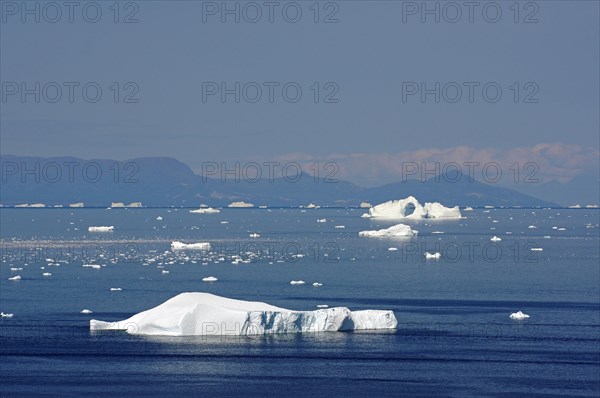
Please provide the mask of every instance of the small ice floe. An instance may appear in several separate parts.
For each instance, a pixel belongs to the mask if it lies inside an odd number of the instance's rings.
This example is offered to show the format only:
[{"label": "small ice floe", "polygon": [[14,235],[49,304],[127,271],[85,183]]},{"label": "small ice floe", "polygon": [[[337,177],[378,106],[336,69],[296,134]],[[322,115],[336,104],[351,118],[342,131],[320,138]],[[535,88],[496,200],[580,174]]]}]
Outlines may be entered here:
[{"label": "small ice floe", "polygon": [[347,228],[343,225],[337,225],[333,228],[340,229],[342,229]]},{"label": "small ice floe", "polygon": [[171,244],[171,250],[175,251],[176,250],[210,250],[211,247],[209,242],[200,242],[196,243],[188,244],[178,241],[173,241]]},{"label": "small ice floe", "polygon": [[329,308],[329,306],[325,304],[320,304],[315,306],[318,308]]},{"label": "small ice floe", "polygon": [[519,311],[515,313],[511,313],[509,317],[512,319],[518,320],[522,320],[530,317],[529,315],[522,312],[523,311]]},{"label": "small ice floe", "polygon": [[550,235],[546,235],[542,237],[545,239],[551,239],[551,236]]},{"label": "small ice floe", "polygon": [[10,270],[14,272],[23,270],[23,268],[21,267],[11,267]]},{"label": "small ice floe", "polygon": [[430,233],[435,234],[444,234],[444,232],[442,231],[433,231]]},{"label": "small ice floe", "polygon": [[311,285],[314,287],[318,287],[323,286],[323,284],[318,282],[315,282]]},{"label": "small ice floe", "polygon": [[305,283],[305,281],[301,280],[294,280],[290,281],[290,284],[293,285],[304,285]]},{"label": "small ice floe", "polygon": [[424,255],[426,259],[436,259],[436,260],[441,258],[441,253],[437,252],[435,253],[425,252]]},{"label": "small ice floe", "polygon": [[82,314],[92,314],[93,312],[93,311],[88,309],[84,309],[79,312]]},{"label": "small ice floe", "polygon": [[204,277],[202,280],[202,281],[207,282],[214,282],[218,281],[218,278],[217,278],[213,276],[208,276],[210,277]]},{"label": "small ice floe", "polygon": [[89,232],[113,232],[114,230],[114,226],[90,226],[88,229]]},{"label": "small ice floe", "polygon": [[171,272],[168,270],[162,270],[161,273],[164,274],[168,274]]},{"label": "small ice floe", "polygon": [[261,236],[257,233],[251,233],[249,236],[249,237],[254,238],[258,238]]},{"label": "small ice floe", "polygon": [[110,288],[110,291],[122,291],[122,288],[117,288],[119,287],[115,288],[114,287]]},{"label": "small ice floe", "polygon": [[42,274],[45,278],[46,277],[52,276],[52,274],[48,272],[46,272]]},{"label": "small ice floe", "polygon": [[84,264],[81,266],[85,268],[100,269],[101,267],[101,266],[97,264]]},{"label": "small ice floe", "polygon": [[227,224],[230,222],[226,221],[221,221],[220,224]]},{"label": "small ice floe", "polygon": [[15,315],[12,313],[8,313],[0,312],[0,318],[11,318]]},{"label": "small ice floe", "polygon": [[567,229],[562,227],[557,229],[559,231],[564,231]]},{"label": "small ice floe", "polygon": [[528,228],[531,229],[537,229],[537,226],[533,225],[529,225]]},{"label": "small ice floe", "polygon": [[157,219],[156,220],[160,221],[163,220],[163,217],[159,216],[155,218]]},{"label": "small ice floe", "polygon": [[502,239],[494,235],[491,239],[490,237],[490,241],[494,242],[498,242],[502,240]]},{"label": "small ice floe", "polygon": [[321,219],[317,219],[317,221],[316,219],[317,223],[323,223],[327,222],[327,219],[325,218]]},{"label": "small ice floe", "polygon": [[471,211],[475,210],[471,207],[468,207],[464,208],[464,211]]},{"label": "small ice floe", "polygon": [[398,251],[398,248],[394,247],[390,247],[386,250],[391,251]]},{"label": "small ice floe", "polygon": [[543,251],[543,248],[538,247],[534,247],[529,250],[533,251]]}]

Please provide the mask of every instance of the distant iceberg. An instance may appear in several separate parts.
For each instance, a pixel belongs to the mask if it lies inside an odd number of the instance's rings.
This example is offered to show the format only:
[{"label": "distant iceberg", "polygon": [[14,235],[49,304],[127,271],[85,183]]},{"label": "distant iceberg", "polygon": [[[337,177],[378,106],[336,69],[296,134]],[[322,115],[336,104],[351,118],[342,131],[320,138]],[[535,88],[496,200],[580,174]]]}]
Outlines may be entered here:
[{"label": "distant iceberg", "polygon": [[396,329],[397,321],[393,312],[388,310],[374,310],[352,311],[345,307],[330,308],[311,311],[294,311],[277,307],[264,303],[231,299],[210,294],[197,293],[182,293],[151,309],[139,313],[125,320],[114,322],[107,322],[96,320],[90,320],[90,330],[123,330],[130,334],[179,336],[200,335],[205,336],[242,335],[265,335],[285,333],[300,333],[366,330],[383,330]]},{"label": "distant iceberg", "polygon": [[386,229],[363,231],[359,232],[359,236],[364,237],[411,237],[417,234],[419,231],[412,230],[409,225],[402,224],[398,224],[393,226]]},{"label": "distant iceberg", "polygon": [[79,203],[75,203],[69,204],[69,207],[74,208],[80,208],[84,207],[84,203],[82,202],[77,202]]},{"label": "distant iceberg", "polygon": [[89,232],[110,232],[114,231],[114,226],[90,226],[88,229]]},{"label": "distant iceberg", "polygon": [[[375,206],[369,209],[369,213],[363,217],[394,219],[400,219],[447,218],[456,219],[462,217],[458,206],[451,208],[446,207],[437,202],[431,203],[426,203],[422,206],[415,197],[410,196],[404,199],[389,201]],[[410,204],[414,207],[414,211],[410,214],[406,214]]]},{"label": "distant iceberg", "polygon": [[359,207],[362,208],[370,208],[372,207],[371,203],[367,202],[364,202],[364,201],[360,203]]},{"label": "distant iceberg", "polygon": [[243,201],[238,201],[240,202],[233,202],[228,205],[228,207],[233,208],[247,208],[254,207],[254,205],[250,203],[247,203]]},{"label": "distant iceberg", "polygon": [[126,205],[122,202],[112,202],[110,206],[112,208],[124,208],[125,206]]},{"label": "distant iceberg", "polygon": [[529,315],[522,312],[523,311],[519,311],[515,313],[511,313],[509,317],[512,319],[519,320],[523,320],[530,317]]},{"label": "distant iceberg", "polygon": [[175,251],[176,250],[210,250],[211,247],[209,242],[203,242],[188,244],[178,241],[173,241],[171,244],[171,249]]},{"label": "distant iceberg", "polygon": [[190,213],[203,214],[213,214],[220,213],[220,210],[212,208],[213,207],[210,207],[206,208],[201,208],[189,211]]}]

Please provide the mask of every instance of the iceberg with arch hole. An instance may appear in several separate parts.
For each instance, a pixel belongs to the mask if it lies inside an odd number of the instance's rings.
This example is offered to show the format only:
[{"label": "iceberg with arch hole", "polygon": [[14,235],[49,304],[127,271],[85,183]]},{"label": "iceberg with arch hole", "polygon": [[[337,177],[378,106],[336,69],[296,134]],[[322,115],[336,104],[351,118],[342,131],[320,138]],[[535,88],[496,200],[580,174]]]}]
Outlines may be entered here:
[{"label": "iceberg with arch hole", "polygon": [[[404,199],[388,201],[370,208],[368,213],[365,213],[364,217],[373,218],[396,219],[421,219],[425,218],[434,219],[458,219],[462,217],[458,206],[448,208],[437,202],[430,203],[428,202],[423,205],[412,195]],[[409,206],[413,207],[414,211],[408,215]]]},{"label": "iceberg with arch hole", "polygon": [[127,319],[116,322],[107,322],[90,319],[90,330],[96,331],[105,330],[123,330],[130,334],[149,335],[183,336],[196,335],[209,336],[237,335],[239,336],[276,334],[363,330],[383,330],[396,329],[397,321],[393,312],[388,310],[373,310],[351,311],[347,307],[326,308],[313,311],[295,311],[274,306],[261,302],[255,302],[232,299],[201,292],[182,293],[151,309],[139,313]]}]

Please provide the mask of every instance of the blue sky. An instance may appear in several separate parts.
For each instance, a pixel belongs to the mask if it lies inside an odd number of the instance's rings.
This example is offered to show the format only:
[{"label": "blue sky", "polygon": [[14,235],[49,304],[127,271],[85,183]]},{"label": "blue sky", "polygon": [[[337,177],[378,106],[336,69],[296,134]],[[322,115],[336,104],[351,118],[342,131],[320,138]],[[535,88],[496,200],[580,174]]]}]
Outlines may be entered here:
[{"label": "blue sky", "polygon": [[[546,179],[568,179],[581,173],[597,173],[599,140],[599,3],[595,1],[554,1],[520,2],[517,15],[512,2],[478,2],[470,22],[467,8],[461,7],[462,16],[454,24],[455,10],[440,2],[440,23],[430,14],[421,22],[422,2],[366,1],[320,2],[317,24],[313,1],[277,2],[271,24],[264,2],[257,2],[263,15],[256,24],[243,20],[257,15],[241,1],[239,24],[229,14],[224,24],[220,18],[221,2],[181,1],[121,2],[118,17],[110,2],[96,2],[103,14],[95,24],[85,20],[81,8],[73,10],[73,22],[69,22],[68,10],[62,7],[62,17],[54,24],[55,9],[40,10],[40,22],[28,13],[22,23],[21,2],[2,5],[0,74],[3,85],[1,108],[1,153],[24,155],[127,159],[144,156],[173,156],[198,170],[203,161],[296,160],[303,162],[335,160],[343,166],[344,177],[366,185],[395,181],[400,159],[530,161],[538,162]],[[222,102],[219,94],[207,95],[208,87],[233,86],[240,82],[240,103],[229,93]],[[433,95],[408,95],[408,88],[433,88],[440,83],[440,100],[437,104]],[[82,86],[100,87],[103,95],[95,104],[84,100]],[[40,82],[40,103],[31,94],[20,97],[23,82],[30,89]],[[282,89],[287,83],[289,100],[298,86],[303,96],[295,103],[287,101]],[[503,96],[495,102],[486,100],[483,87],[488,87],[488,100],[499,86]],[[57,103],[49,101],[56,97],[52,81],[64,88]],[[303,12],[297,23],[287,22],[299,7]],[[66,83],[75,86],[73,101],[69,101]],[[262,87],[262,97],[254,104],[256,86]],[[138,23],[122,23],[129,14]],[[268,99],[269,83],[274,90],[273,100]],[[338,23],[323,23],[328,14]],[[138,103],[123,103],[127,94]],[[468,98],[468,87],[474,87],[472,102]],[[96,8],[87,9],[90,21]],[[427,2],[427,7],[436,8],[436,2]],[[463,90],[458,101],[456,86]]]}]

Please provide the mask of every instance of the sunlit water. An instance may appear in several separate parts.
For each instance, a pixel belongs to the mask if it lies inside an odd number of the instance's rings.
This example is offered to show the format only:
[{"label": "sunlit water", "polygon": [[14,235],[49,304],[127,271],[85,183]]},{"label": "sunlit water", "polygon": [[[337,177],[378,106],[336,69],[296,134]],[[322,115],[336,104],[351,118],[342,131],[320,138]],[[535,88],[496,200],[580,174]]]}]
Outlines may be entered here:
[{"label": "sunlit water", "polygon": [[[362,209],[224,209],[218,214],[192,214],[186,209],[5,209],[0,209],[0,235],[2,246],[0,270],[0,311],[14,316],[0,319],[0,396],[137,396],[196,395],[265,396],[270,394],[356,396],[536,396],[598,396],[600,385],[600,330],[599,211],[595,209],[475,209],[460,220],[405,222],[420,233],[411,239],[358,238],[358,231],[389,227],[395,223],[361,219]],[[188,291],[203,291],[234,298],[267,302],[288,309],[311,310],[322,304],[360,309],[393,309],[400,324],[395,332],[327,333],[236,338],[170,337],[141,337],[119,332],[90,333],[89,319],[120,320],[157,305],[176,294]],[[173,240],[211,243],[211,251],[170,251]],[[114,233],[89,233],[88,226],[115,226]],[[510,320],[509,314],[521,310],[532,317],[523,321]],[[440,261],[425,260],[424,252],[441,252]],[[215,283],[201,282],[207,275],[219,278]],[[305,285],[289,285],[291,280],[305,280]],[[94,314],[80,314],[81,309],[91,309]],[[503,240],[490,242],[494,234]],[[20,281],[8,280],[19,274]]]}]

